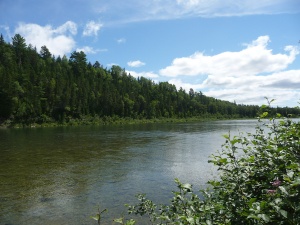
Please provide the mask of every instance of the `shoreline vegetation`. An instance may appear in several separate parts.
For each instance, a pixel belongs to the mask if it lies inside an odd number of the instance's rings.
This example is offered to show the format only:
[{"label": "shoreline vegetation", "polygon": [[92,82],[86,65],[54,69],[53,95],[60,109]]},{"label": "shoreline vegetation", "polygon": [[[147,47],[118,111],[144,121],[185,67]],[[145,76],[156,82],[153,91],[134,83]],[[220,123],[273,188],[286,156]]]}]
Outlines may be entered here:
[{"label": "shoreline vegetation", "polygon": [[[167,123],[175,123],[198,122],[202,122],[222,120],[246,120],[250,119],[255,120],[258,118],[251,118],[243,117],[245,118],[233,117],[225,117],[221,115],[215,116],[207,115],[207,117],[198,117],[176,118],[164,118],[142,119],[125,118],[111,117],[106,117],[102,118],[96,117],[91,117],[87,116],[83,118],[77,119],[72,118],[67,121],[63,123],[60,123],[56,121],[52,121],[41,123],[15,123],[11,121],[5,121],[0,124],[0,128],[29,128],[56,127],[79,126],[98,126],[117,125],[121,125],[144,124]],[[300,118],[298,117],[289,117],[292,118]]]},{"label": "shoreline vegetation", "polygon": [[126,118],[110,117],[106,117],[102,118],[96,117],[87,117],[89,116],[83,118],[77,119],[72,118],[67,121],[60,123],[56,121],[52,121],[41,123],[15,123],[11,121],[5,121],[0,124],[0,128],[27,128],[50,127],[54,127],[77,126],[95,126],[118,125],[142,124],[166,123],[174,123],[197,122],[213,121],[220,120],[234,120],[241,119],[239,120],[252,119],[256,118],[245,118],[231,117],[231,118],[220,116],[216,117],[212,117],[208,115],[208,117],[198,117],[176,118],[163,118],[141,119]]},{"label": "shoreline vegetation", "polygon": [[[87,57],[84,52],[74,52],[68,57],[54,57],[46,46],[42,46],[40,52],[32,45],[27,45],[25,40],[20,34],[16,34],[12,39],[11,43],[5,41],[2,35],[0,35],[0,127],[23,127],[80,125],[91,124],[100,125],[105,124],[146,123],[163,122],[220,119],[256,118],[260,106],[239,104],[207,96],[200,91],[195,91],[191,88],[187,91],[167,82],[155,82],[144,77],[134,77],[123,68],[114,65],[110,68],[105,68],[97,61],[93,64],[87,61]],[[277,107],[269,110],[275,115],[279,113],[284,116],[293,115],[300,115],[300,110],[297,106],[292,108],[284,107]]]}]

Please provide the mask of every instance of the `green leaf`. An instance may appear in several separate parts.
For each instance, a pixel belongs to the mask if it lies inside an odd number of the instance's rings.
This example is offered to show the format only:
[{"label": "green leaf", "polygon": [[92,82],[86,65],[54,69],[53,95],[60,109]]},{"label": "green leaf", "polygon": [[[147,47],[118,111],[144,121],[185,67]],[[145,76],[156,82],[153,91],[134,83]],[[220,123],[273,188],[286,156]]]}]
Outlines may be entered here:
[{"label": "green leaf", "polygon": [[264,118],[268,116],[268,112],[263,112],[261,115],[262,118]]},{"label": "green leaf", "polygon": [[287,176],[291,178],[293,178],[294,174],[294,173],[295,172],[291,171],[287,173]]},{"label": "green leaf", "polygon": [[182,184],[181,187],[182,188],[188,190],[186,191],[191,191],[192,187],[192,185],[187,183],[186,184]]},{"label": "green leaf", "polygon": [[256,200],[256,198],[251,198],[249,201],[248,205],[251,207],[252,207],[252,205]]},{"label": "green leaf", "polygon": [[135,220],[131,219],[124,224],[126,225],[133,225],[137,222]]},{"label": "green leaf", "polygon": [[285,187],[281,186],[278,187],[284,194],[288,195],[290,194],[286,191]]},{"label": "green leaf", "polygon": [[190,217],[188,217],[187,220],[188,223],[189,221],[189,224],[193,224],[194,220],[194,218]]},{"label": "green leaf", "polygon": [[229,135],[228,134],[224,134],[223,136],[225,139],[229,139]]},{"label": "green leaf", "polygon": [[218,162],[223,164],[223,163],[227,164],[227,158],[221,158],[221,160],[220,158]]},{"label": "green leaf", "polygon": [[278,204],[283,201],[282,200],[281,198],[276,198],[275,201],[276,204]]},{"label": "green leaf", "polygon": [[171,219],[167,216],[161,215],[158,217],[160,220],[169,220]]},{"label": "green leaf", "polygon": [[234,139],[229,142],[233,145],[234,145],[240,141],[241,140],[235,139]]},{"label": "green leaf", "polygon": [[253,214],[250,215],[246,218],[249,219],[254,219],[258,220],[261,219],[257,216]]},{"label": "green leaf", "polygon": [[267,107],[268,106],[264,104],[260,107],[263,109]]},{"label": "green leaf", "polygon": [[270,220],[269,216],[268,216],[265,214],[260,214],[260,216],[265,222],[269,222]]},{"label": "green leaf", "polygon": [[273,99],[268,103],[271,103],[275,101],[277,99]]},{"label": "green leaf", "polygon": [[174,179],[174,180],[176,184],[179,184],[177,185],[181,184],[180,180],[177,178]]},{"label": "green leaf", "polygon": [[248,162],[254,162],[255,160],[255,156],[253,155],[251,156],[250,156],[248,160],[250,161]]},{"label": "green leaf", "polygon": [[100,214],[96,214],[96,216],[91,216],[91,218],[98,221],[100,218]]},{"label": "green leaf", "polygon": [[206,220],[206,224],[208,225],[212,225],[212,222],[210,220]]},{"label": "green leaf", "polygon": [[283,179],[284,181],[288,182],[292,182],[290,178],[288,176],[284,176]]},{"label": "green leaf", "polygon": [[298,186],[300,185],[300,179],[295,180],[292,184],[291,187]]},{"label": "green leaf", "polygon": [[117,223],[123,224],[123,218],[122,217],[120,218],[112,220]]},{"label": "green leaf", "polygon": [[280,214],[284,217],[287,218],[287,211],[283,210],[279,210]]},{"label": "green leaf", "polygon": [[266,207],[265,206],[267,205],[267,202],[266,201],[262,201],[260,204],[260,208],[262,209]]}]

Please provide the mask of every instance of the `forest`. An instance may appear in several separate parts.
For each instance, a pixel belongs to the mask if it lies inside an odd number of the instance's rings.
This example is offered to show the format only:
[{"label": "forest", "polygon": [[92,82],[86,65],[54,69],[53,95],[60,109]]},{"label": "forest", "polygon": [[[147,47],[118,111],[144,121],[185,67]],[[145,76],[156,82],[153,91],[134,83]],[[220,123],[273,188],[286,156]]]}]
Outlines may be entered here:
[{"label": "forest", "polygon": [[[178,91],[175,85],[164,82],[157,83],[144,77],[134,78],[119,66],[113,66],[109,69],[104,67],[97,61],[93,64],[87,61],[87,55],[83,52],[72,52],[69,58],[52,55],[47,46],[42,46],[39,52],[34,46],[26,44],[26,40],[19,34],[15,35],[10,42],[6,42],[1,33],[0,40],[0,123],[9,125],[20,124],[24,125],[54,123],[65,124],[75,120],[79,121],[89,119],[105,122],[114,119],[139,119],[188,118],[192,117],[199,118],[256,118],[260,106],[239,104],[213,98],[191,89],[187,92],[181,87]],[[272,113],[279,113],[284,116],[291,115],[300,115],[299,107],[290,108],[284,107],[270,108]]]}]

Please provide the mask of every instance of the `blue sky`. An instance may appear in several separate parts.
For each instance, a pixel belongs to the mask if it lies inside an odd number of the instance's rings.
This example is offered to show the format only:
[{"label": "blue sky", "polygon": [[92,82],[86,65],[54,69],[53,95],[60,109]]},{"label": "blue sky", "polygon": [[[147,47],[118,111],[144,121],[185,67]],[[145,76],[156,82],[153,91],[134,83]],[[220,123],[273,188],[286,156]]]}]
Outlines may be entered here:
[{"label": "blue sky", "polygon": [[26,0],[0,0],[0,31],[7,41],[11,41],[11,37],[18,33],[39,50],[41,46],[46,45],[54,55],[68,55],[74,51],[84,51],[89,61],[93,64],[97,59],[103,66],[108,68],[112,65],[119,65],[134,77],[143,76],[151,79],[156,82],[167,81],[188,91],[191,87],[196,91],[202,91],[205,95],[242,104],[266,104],[265,97],[276,100],[273,106],[297,106],[300,99],[300,0],[150,0],[146,1],[136,0]]}]

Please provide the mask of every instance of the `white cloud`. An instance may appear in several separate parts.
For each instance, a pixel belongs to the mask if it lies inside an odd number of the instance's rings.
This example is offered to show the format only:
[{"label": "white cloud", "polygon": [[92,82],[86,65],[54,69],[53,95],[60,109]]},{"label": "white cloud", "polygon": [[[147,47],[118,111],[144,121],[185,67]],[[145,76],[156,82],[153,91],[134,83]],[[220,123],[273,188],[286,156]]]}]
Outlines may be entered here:
[{"label": "white cloud", "polygon": [[4,25],[0,25],[0,29],[6,30],[5,31],[7,36],[11,38],[12,36],[9,26]]},{"label": "white cloud", "polygon": [[258,76],[252,75],[254,76],[238,77],[229,77],[231,76],[223,77],[217,77],[212,75],[208,76],[206,80],[202,83],[202,87],[218,89],[221,87],[236,88],[248,88],[252,90],[265,89],[275,88],[280,89],[299,90],[300,84],[300,70],[289,70],[287,71],[283,71],[267,75],[262,76]]},{"label": "white cloud", "polygon": [[55,33],[62,34],[67,33],[69,31],[72,35],[76,35],[77,33],[77,27],[76,23],[75,23],[71,21],[67,21],[67,22],[60,26],[55,30],[54,31]]},{"label": "white cloud", "polygon": [[290,106],[292,107],[296,105],[300,98],[300,92],[288,89],[269,88],[267,89],[262,88],[254,90],[255,89],[241,88],[235,88],[229,89],[225,88],[216,90],[212,89],[204,92],[205,95],[213,97],[220,99],[227,100],[232,102],[235,101],[240,104],[262,105],[267,103],[265,97],[276,100],[273,105],[277,106],[276,105],[284,107],[286,106]]},{"label": "white cloud", "polygon": [[117,40],[117,43],[121,44],[126,42],[126,39],[125,38],[121,38]]},{"label": "white cloud", "polygon": [[108,50],[106,49],[94,49],[93,47],[87,46],[85,46],[81,48],[77,48],[76,51],[78,52],[82,51],[86,53],[87,54],[95,54],[99,52],[104,52]]},{"label": "white cloud", "polygon": [[140,67],[145,65],[145,63],[138,60],[134,61],[129,61],[127,64],[128,66],[133,67]]},{"label": "white cloud", "polygon": [[152,72],[142,72],[128,71],[129,70],[125,71],[132,76],[136,78],[140,77],[151,78],[151,79],[154,78],[158,78],[159,76],[159,75],[151,71]]},{"label": "white cloud", "polygon": [[109,63],[108,65],[107,63],[107,67],[111,67],[115,65],[115,66],[119,66],[119,64],[115,63]]},{"label": "white cloud", "polygon": [[100,23],[96,23],[95,21],[91,21],[87,23],[85,27],[83,32],[83,36],[97,36],[99,31],[103,25]]},{"label": "white cloud", "polygon": [[182,88],[187,91],[189,91],[192,87],[192,89],[197,90],[201,89],[204,86],[201,83],[199,84],[190,83],[184,82],[180,79],[172,79],[168,81],[170,84],[174,84],[175,85],[177,89]]},{"label": "white cloud", "polygon": [[264,97],[277,100],[273,104],[283,106],[295,106],[300,98],[300,93],[299,89],[300,85],[300,70],[288,70],[261,76],[254,75],[252,76],[233,77],[227,76],[223,77],[210,75],[202,83],[193,83],[185,82],[177,78],[169,80],[168,82],[175,85],[178,89],[181,87],[187,91],[191,88],[198,91],[202,91],[205,95],[217,98],[218,99],[227,100],[232,102],[235,101],[241,104],[248,104],[259,105],[267,103]]},{"label": "white cloud", "polygon": [[173,84],[178,88],[182,87],[187,91],[191,88],[198,91],[202,91],[205,95],[228,101],[244,104],[252,104],[259,105],[267,103],[264,97],[276,99],[275,104],[282,106],[295,106],[300,98],[300,69],[288,70],[288,66],[294,62],[300,50],[294,46],[288,46],[284,47],[285,53],[280,53],[274,54],[271,49],[267,48],[270,41],[269,36],[262,36],[248,44],[246,44],[243,50],[236,52],[225,52],[211,56],[206,56],[202,53],[197,52],[191,56],[174,59],[172,65],[160,70],[160,75],[175,77],[168,81]]},{"label": "white cloud", "polygon": [[298,5],[297,0],[275,0],[277,1],[267,0],[256,1],[250,0],[177,0],[176,2],[178,7],[182,9],[181,11],[181,15],[192,16],[214,17],[225,16],[239,16],[246,15],[269,14],[274,14],[290,12],[290,13],[299,11],[299,9],[295,9],[295,6]]},{"label": "white cloud", "polygon": [[188,57],[177,58],[173,60],[172,65],[160,70],[160,74],[164,76],[176,77],[182,75],[193,76],[206,75],[208,74],[216,76],[246,76],[265,73],[276,72],[284,69],[295,60],[296,55],[299,54],[298,47],[290,46],[285,47],[286,54],[273,54],[271,49],[267,49],[267,45],[270,40],[268,36],[261,36],[255,40],[244,49],[238,52],[225,52],[211,56],[207,56],[200,52],[197,52]]},{"label": "white cloud", "polygon": [[68,21],[60,26],[54,29],[51,25],[42,26],[35,24],[30,24],[20,23],[16,29],[15,29],[14,33],[18,33],[25,38],[27,44],[31,44],[39,49],[45,44],[52,54],[56,56],[61,55],[61,56],[65,54],[70,53],[74,48],[76,44],[75,40],[74,40],[73,36],[77,34],[77,26],[73,21]]},{"label": "white cloud", "polygon": [[163,20],[193,17],[225,17],[232,16],[257,15],[287,13],[293,13],[300,12],[299,0],[262,0],[258,1],[252,0],[175,0],[150,0],[146,1],[134,0],[121,1],[115,0],[109,0],[111,1],[102,2],[95,6],[95,8],[101,8],[98,13],[101,13],[102,17],[111,19],[106,24],[108,25],[153,20]]}]

